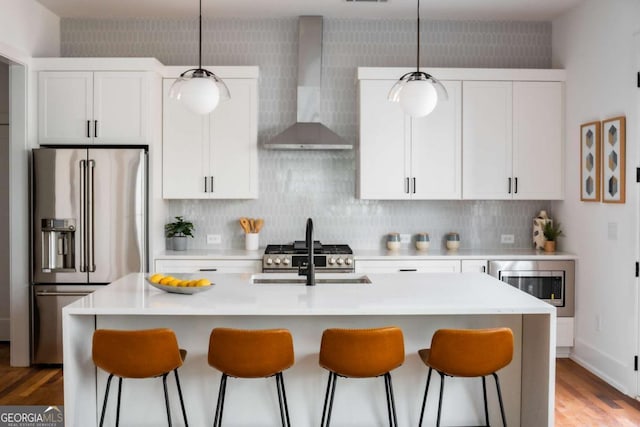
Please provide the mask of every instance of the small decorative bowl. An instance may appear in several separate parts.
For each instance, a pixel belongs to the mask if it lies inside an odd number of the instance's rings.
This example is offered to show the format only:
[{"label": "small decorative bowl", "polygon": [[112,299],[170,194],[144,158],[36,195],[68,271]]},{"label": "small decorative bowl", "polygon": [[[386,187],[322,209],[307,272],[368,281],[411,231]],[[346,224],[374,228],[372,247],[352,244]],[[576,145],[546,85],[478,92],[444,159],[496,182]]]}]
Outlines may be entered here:
[{"label": "small decorative bowl", "polygon": [[[209,285],[196,287],[197,286],[174,286],[151,282],[150,279],[151,276],[147,276],[146,280],[150,286],[151,286],[169,293],[184,294],[193,294],[203,292],[208,290],[213,287],[213,282]],[[184,280],[195,280],[203,277],[196,277],[196,275],[182,274],[184,275],[174,274],[167,274],[164,276],[171,276],[177,279]]]}]

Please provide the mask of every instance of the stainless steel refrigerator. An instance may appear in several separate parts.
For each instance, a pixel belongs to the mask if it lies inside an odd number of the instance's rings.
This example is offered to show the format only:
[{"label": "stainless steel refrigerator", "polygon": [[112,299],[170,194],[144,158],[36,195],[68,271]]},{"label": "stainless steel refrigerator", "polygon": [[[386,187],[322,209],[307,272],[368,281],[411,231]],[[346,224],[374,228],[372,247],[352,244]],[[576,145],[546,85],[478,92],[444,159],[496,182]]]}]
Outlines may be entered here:
[{"label": "stainless steel refrigerator", "polygon": [[116,148],[82,147],[78,148],[42,148],[33,150],[32,163],[32,219],[32,274],[31,339],[33,363],[62,363],[62,338],[61,311],[62,307],[129,273],[147,271],[147,154],[144,148]]}]

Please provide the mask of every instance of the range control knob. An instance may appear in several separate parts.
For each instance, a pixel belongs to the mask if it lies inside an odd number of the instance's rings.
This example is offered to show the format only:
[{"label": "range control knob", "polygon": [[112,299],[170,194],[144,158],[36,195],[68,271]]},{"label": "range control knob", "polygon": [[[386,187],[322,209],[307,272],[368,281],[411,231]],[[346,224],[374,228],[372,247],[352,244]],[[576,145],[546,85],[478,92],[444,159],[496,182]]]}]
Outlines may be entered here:
[{"label": "range control knob", "polygon": [[328,261],[329,265],[332,265],[336,263],[336,262],[335,258],[331,257]]},{"label": "range control knob", "polygon": [[273,263],[273,259],[271,258],[267,258],[266,263],[268,265],[272,265]]},{"label": "range control knob", "polygon": [[283,261],[283,265],[288,266],[290,264],[290,260],[287,258],[286,257]]},{"label": "range control knob", "polygon": [[277,265],[280,265],[281,263],[281,262],[280,258],[276,258],[274,262],[276,266]]},{"label": "range control knob", "polygon": [[345,260],[345,264],[347,265],[351,265],[353,264],[353,260],[350,258],[346,258]]},{"label": "range control knob", "polygon": [[342,265],[344,262],[342,258],[338,258],[336,262],[337,262],[338,265]]}]

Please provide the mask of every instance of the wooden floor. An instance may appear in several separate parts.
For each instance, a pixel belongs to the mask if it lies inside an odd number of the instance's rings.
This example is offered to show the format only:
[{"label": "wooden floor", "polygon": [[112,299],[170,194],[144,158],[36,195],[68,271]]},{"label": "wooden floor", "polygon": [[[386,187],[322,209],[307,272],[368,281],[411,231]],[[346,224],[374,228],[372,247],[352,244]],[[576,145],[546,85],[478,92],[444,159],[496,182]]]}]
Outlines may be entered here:
[{"label": "wooden floor", "polygon": [[[573,427],[600,426],[605,427],[624,426],[635,427],[640,426],[640,403],[620,393],[569,359],[558,359],[556,365],[556,427]],[[63,405],[63,378],[61,369],[48,367],[9,368],[9,344],[0,342],[0,405]]]},{"label": "wooden floor", "polygon": [[42,368],[38,367],[20,368],[11,368],[9,365],[10,358],[9,353],[9,344],[5,342],[0,342],[0,405],[63,405],[63,381],[62,370],[58,368]]}]

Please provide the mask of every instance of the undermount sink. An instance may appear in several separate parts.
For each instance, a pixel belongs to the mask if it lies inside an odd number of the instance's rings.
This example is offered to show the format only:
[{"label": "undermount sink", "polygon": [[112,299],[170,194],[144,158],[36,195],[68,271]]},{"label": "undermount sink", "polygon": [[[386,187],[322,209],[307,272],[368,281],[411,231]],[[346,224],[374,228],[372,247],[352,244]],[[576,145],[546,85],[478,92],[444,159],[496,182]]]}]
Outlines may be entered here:
[{"label": "undermount sink", "polygon": [[[368,276],[364,275],[359,275],[347,273],[342,274],[338,273],[332,274],[320,274],[316,273],[315,280],[316,284],[370,284],[372,283]],[[306,277],[294,274],[265,273],[267,274],[252,275],[251,284],[297,284],[306,285]]]}]

